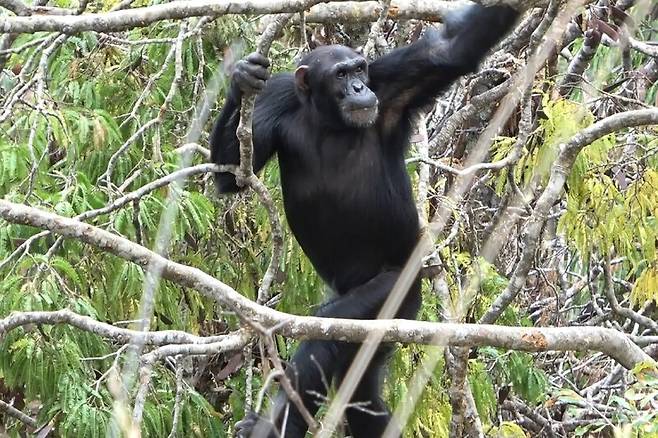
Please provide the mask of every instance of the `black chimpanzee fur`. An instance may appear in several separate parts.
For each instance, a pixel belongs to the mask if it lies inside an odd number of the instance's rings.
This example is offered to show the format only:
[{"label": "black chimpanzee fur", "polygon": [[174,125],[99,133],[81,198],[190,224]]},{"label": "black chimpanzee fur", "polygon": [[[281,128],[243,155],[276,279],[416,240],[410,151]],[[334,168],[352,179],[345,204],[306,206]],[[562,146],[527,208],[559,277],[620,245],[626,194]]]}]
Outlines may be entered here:
[{"label": "black chimpanzee fur", "polygon": [[[367,319],[375,318],[419,237],[419,223],[404,159],[411,131],[411,120],[416,110],[431,103],[436,96],[462,75],[474,71],[485,54],[514,24],[519,13],[506,6],[484,7],[473,4],[449,16],[441,31],[428,30],[420,40],[369,63],[360,54],[345,46],[325,46],[316,49],[304,57],[295,73],[277,74],[268,80],[268,60],[254,53],[236,65],[225,105],[215,125],[210,142],[213,162],[219,164],[239,164],[239,143],[236,136],[241,95],[244,91],[262,90],[256,101],[253,123],[254,169],[259,171],[276,152],[278,156],[286,216],[294,235],[320,275],[336,291],[336,297],[321,307],[316,316]],[[304,341],[293,357],[287,372],[309,411],[314,414],[319,406],[316,394],[326,395],[325,381],[340,383],[359,345],[332,341]],[[367,402],[367,411],[351,408],[345,412],[352,437],[380,437],[390,420],[388,410],[380,395],[382,374],[392,346],[383,346],[371,363],[353,398],[353,402]],[[308,427],[293,404],[284,416],[287,397],[280,392],[273,408],[273,425],[252,414],[237,425],[238,436],[275,437],[285,416],[285,437],[302,438]],[[420,286],[417,280],[397,314],[399,318],[414,319],[420,306]],[[232,173],[218,173],[215,179],[220,193],[233,192],[239,189]]]}]

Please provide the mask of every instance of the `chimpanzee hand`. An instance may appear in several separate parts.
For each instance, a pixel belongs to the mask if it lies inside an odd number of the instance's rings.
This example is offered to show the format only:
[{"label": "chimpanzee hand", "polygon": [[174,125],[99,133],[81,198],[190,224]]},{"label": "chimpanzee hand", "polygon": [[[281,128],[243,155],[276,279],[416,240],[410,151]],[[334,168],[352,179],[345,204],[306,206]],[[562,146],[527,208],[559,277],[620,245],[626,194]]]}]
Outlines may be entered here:
[{"label": "chimpanzee hand", "polygon": [[265,83],[270,75],[268,68],[270,64],[269,60],[265,57],[258,53],[254,52],[236,64],[235,68],[232,75],[232,82],[244,93],[256,93],[260,91],[265,87]]},{"label": "chimpanzee hand", "polygon": [[251,411],[240,421],[235,426],[235,432],[234,434],[236,438],[249,438],[255,433],[258,437],[279,438],[280,436],[275,430],[272,424],[267,420],[252,411]]},{"label": "chimpanzee hand", "polygon": [[488,47],[494,44],[499,38],[493,38],[494,35],[498,36],[502,30],[507,30],[517,19],[519,12],[512,7],[504,5],[486,7],[479,4],[472,4],[450,12],[444,19],[445,31],[445,37],[454,38],[458,41],[462,42],[472,34],[480,38],[492,32],[492,37],[482,40]]}]

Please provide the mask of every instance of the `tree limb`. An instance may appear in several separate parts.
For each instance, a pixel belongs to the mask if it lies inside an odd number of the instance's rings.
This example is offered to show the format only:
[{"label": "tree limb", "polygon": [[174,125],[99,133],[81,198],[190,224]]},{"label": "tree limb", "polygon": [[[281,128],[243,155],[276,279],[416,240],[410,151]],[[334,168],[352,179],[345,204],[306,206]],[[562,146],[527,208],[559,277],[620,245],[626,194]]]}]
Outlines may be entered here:
[{"label": "tree limb", "polygon": [[[307,23],[326,23],[347,22],[353,23],[360,22],[372,22],[377,20],[381,15],[383,8],[380,1],[347,1],[346,2],[321,4],[311,8],[305,17]],[[425,0],[392,0],[387,16],[390,19],[403,20],[416,19],[433,22],[440,22],[447,13],[462,6],[465,2],[457,1]]]},{"label": "tree limb", "polygon": [[[324,2],[320,0],[240,0],[177,0],[168,3],[132,9],[80,15],[52,15],[24,17],[14,16],[0,17],[0,33],[33,33],[41,31],[60,32],[70,34],[87,31],[112,32],[147,26],[153,23],[164,20],[178,20],[192,17],[205,16],[214,17],[232,14],[254,15],[288,13],[298,12]],[[393,3],[393,11],[401,18],[412,18],[412,12],[420,5],[426,6],[417,18],[423,18],[423,15],[432,15],[430,1],[407,0],[399,4],[409,4],[409,14],[400,13]],[[522,0],[478,0],[477,3],[488,4],[501,4],[522,5]],[[432,2],[437,12],[441,12],[440,7],[449,8],[448,2]],[[341,0],[335,0],[331,3],[344,2]],[[356,12],[357,17],[365,14]],[[370,16],[371,12],[366,12],[365,16]]]},{"label": "tree limb", "polygon": [[80,16],[66,15],[35,16],[29,17],[0,17],[0,33],[32,33],[40,31],[55,31],[71,34],[85,31],[112,32],[147,26],[153,23],[164,20],[178,20],[192,17],[205,16],[217,17],[222,15],[237,14],[249,14],[253,15],[289,12],[295,12],[312,5],[321,3],[321,0],[279,0],[275,1],[259,0],[243,0],[239,1],[229,0],[176,0],[168,3],[138,8],[100,13],[85,14]]},{"label": "tree limb", "polygon": [[14,407],[10,404],[0,400],[0,412],[4,412],[5,414],[18,420],[32,428],[37,428],[38,426],[37,420],[27,415]]},{"label": "tree limb", "polygon": [[152,332],[143,332],[114,326],[68,310],[59,310],[57,311],[39,311],[13,312],[8,316],[0,320],[0,338],[4,336],[11,330],[28,325],[41,324],[57,325],[66,324],[120,343],[128,343],[137,340],[147,345],[194,344],[207,344],[221,341],[227,336],[223,335],[206,337],[197,336],[181,331],[171,330]]},{"label": "tree limb", "polygon": [[[276,326],[276,332],[296,339],[329,339],[356,342],[364,341],[370,332],[381,333],[384,342],[394,342],[432,344],[451,345],[464,346],[481,346],[488,345],[508,349],[528,351],[578,351],[597,350],[610,356],[629,369],[640,361],[653,361],[642,350],[621,333],[611,329],[595,327],[537,328],[522,328],[487,325],[465,324],[446,324],[404,320],[376,320],[370,321],[297,316],[284,313],[254,303],[227,285],[198,269],[171,261],[122,237],[90,225],[31,207],[0,199],[0,217],[10,222],[47,229],[68,238],[74,238],[142,266],[153,265],[161,266],[163,277],[177,284],[194,289],[235,311],[240,318],[258,323],[268,328]],[[658,121],[658,109],[633,111],[639,120],[644,120],[640,113],[653,111]],[[582,141],[591,137],[581,134]]]}]

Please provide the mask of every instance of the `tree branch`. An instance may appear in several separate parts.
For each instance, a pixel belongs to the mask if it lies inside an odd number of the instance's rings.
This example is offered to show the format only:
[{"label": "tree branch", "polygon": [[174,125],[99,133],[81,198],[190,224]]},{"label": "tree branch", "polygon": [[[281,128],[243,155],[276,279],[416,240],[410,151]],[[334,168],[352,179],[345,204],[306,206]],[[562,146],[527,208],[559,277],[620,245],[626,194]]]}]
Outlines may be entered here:
[{"label": "tree branch", "polygon": [[227,335],[204,337],[197,336],[181,331],[170,330],[154,332],[143,332],[114,326],[68,310],[60,310],[56,311],[37,311],[13,312],[8,316],[0,320],[0,338],[7,334],[11,330],[28,325],[41,324],[55,325],[66,324],[120,343],[128,343],[137,340],[147,345],[194,344],[207,344],[222,341]]},{"label": "tree branch", "polygon": [[27,415],[14,407],[10,404],[0,400],[0,412],[4,412],[5,414],[18,420],[30,427],[34,429],[38,427],[37,420]]},{"label": "tree branch", "polygon": [[217,338],[222,338],[214,342],[199,344],[200,343],[180,344],[164,345],[142,356],[142,364],[150,365],[166,357],[170,357],[179,355],[186,356],[201,355],[218,354],[223,352],[241,350],[251,338],[250,334],[247,331],[241,330],[230,334],[216,337]]},{"label": "tree branch", "polygon": [[[74,238],[142,266],[153,264],[162,268],[163,277],[177,284],[194,289],[235,311],[240,318],[258,323],[267,328],[276,327],[276,332],[296,339],[329,339],[356,342],[364,341],[370,332],[377,332],[382,335],[384,342],[394,342],[432,344],[451,345],[464,346],[495,346],[501,348],[528,351],[583,351],[592,350],[604,352],[629,369],[641,361],[653,361],[624,335],[614,330],[596,327],[552,328],[522,328],[487,325],[463,324],[445,324],[404,320],[377,320],[371,321],[295,316],[274,310],[252,302],[227,285],[198,269],[173,262],[120,236],[84,223],[31,207],[0,199],[0,217],[10,222],[47,229],[65,237]],[[658,109],[633,111],[638,120],[644,120],[642,114],[652,110],[658,121]],[[581,142],[593,135],[580,134]]]},{"label": "tree branch", "polygon": [[[322,0],[197,0],[176,0],[168,3],[132,9],[80,15],[36,15],[29,17],[12,16],[8,17],[0,17],[0,33],[33,33],[41,31],[60,32],[70,34],[87,31],[112,32],[147,26],[158,21],[167,20],[178,20],[193,17],[204,16],[215,17],[232,14],[258,15],[267,14],[294,13],[322,3]],[[420,0],[402,0],[394,3],[389,14],[393,18],[430,18],[434,21],[438,21],[441,15],[453,7],[456,2]],[[352,2],[356,6],[348,5],[338,9],[332,4],[330,11],[317,10],[318,21],[323,21],[332,16],[332,20],[370,17],[375,20],[379,14],[371,1],[365,2]],[[489,5],[496,4],[507,4],[521,6],[523,0],[478,0],[475,2]],[[342,0],[335,0],[331,3],[346,3]]]},{"label": "tree branch", "polygon": [[[354,23],[359,22],[374,22],[381,16],[383,8],[381,2],[377,1],[345,1],[347,2],[322,4],[312,7],[305,17],[307,23],[335,23],[341,21]],[[456,1],[426,0],[392,0],[387,15],[389,19],[405,20],[416,19],[433,22],[440,22],[447,13],[462,6],[464,2]]]},{"label": "tree branch", "polygon": [[23,17],[0,17],[0,33],[32,33],[40,31],[55,31],[71,34],[85,31],[112,32],[147,26],[158,21],[167,20],[178,20],[192,17],[205,16],[214,17],[231,14],[249,14],[253,15],[292,12],[296,12],[305,8],[322,2],[322,0],[279,0],[275,1],[259,0],[243,0],[239,1],[229,0],[179,0],[167,3],[145,7],[76,16],[70,15],[58,15]]}]

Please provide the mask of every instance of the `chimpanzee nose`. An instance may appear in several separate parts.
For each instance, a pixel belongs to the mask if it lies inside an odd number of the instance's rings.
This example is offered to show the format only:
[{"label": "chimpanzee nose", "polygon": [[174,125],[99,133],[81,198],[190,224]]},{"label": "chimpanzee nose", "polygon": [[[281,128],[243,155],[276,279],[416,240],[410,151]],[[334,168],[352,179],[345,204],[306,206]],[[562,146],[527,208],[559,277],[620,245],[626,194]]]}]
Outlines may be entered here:
[{"label": "chimpanzee nose", "polygon": [[358,82],[352,84],[354,91],[358,93],[362,92],[364,88],[364,86],[362,83]]}]

